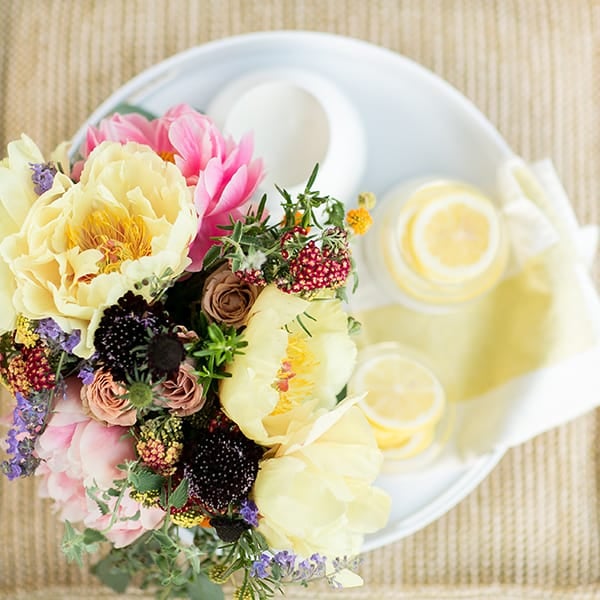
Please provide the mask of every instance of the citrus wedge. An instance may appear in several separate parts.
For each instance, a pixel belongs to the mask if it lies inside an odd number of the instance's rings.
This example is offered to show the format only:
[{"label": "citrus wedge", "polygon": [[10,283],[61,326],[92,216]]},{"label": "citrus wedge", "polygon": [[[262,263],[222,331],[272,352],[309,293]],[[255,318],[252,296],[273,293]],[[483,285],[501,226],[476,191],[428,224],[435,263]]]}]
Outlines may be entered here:
[{"label": "citrus wedge", "polygon": [[401,430],[400,431],[392,429],[383,428],[376,423],[374,423],[367,418],[371,426],[379,448],[382,450],[401,447],[411,439],[412,434],[408,434]]},{"label": "citrus wedge", "polygon": [[445,405],[445,393],[439,381],[428,368],[418,361],[393,348],[373,355],[361,361],[349,383],[349,391],[356,393],[368,392],[359,404],[383,446],[387,447],[399,445],[418,430],[434,426],[441,418]]},{"label": "citrus wedge", "polygon": [[409,438],[399,445],[387,448],[380,448],[385,451],[385,459],[394,461],[407,459],[421,453],[429,448],[435,439],[435,427],[427,427],[416,432]]},{"label": "citrus wedge", "polygon": [[410,247],[417,267],[423,276],[432,281],[443,282],[462,282],[477,278],[490,269],[498,253],[501,241],[501,227],[499,217],[493,203],[483,195],[459,193],[454,195],[442,196],[426,205],[414,215],[410,225]]}]

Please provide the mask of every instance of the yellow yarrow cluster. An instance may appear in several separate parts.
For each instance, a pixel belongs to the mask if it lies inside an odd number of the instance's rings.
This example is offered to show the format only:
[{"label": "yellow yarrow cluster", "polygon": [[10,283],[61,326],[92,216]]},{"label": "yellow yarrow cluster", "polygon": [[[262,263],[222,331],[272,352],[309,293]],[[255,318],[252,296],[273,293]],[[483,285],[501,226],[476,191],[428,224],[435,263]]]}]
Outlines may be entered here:
[{"label": "yellow yarrow cluster", "polygon": [[172,475],[176,470],[176,466],[183,450],[183,436],[181,418],[171,417],[166,420],[155,419],[147,422],[141,427],[140,438],[136,446],[138,454],[144,463],[157,472],[165,476]]},{"label": "yellow yarrow cluster", "polygon": [[366,233],[372,224],[372,218],[369,212],[366,208],[360,207],[361,208],[349,210],[346,217],[347,223],[352,230],[357,235],[362,235]]},{"label": "yellow yarrow cluster", "polygon": [[159,506],[159,499],[160,495],[158,490],[154,490],[143,492],[136,490],[132,490],[130,493],[130,497],[137,502],[138,502],[143,506],[147,508],[151,508]]},{"label": "yellow yarrow cluster", "polygon": [[185,528],[200,527],[206,527],[209,523],[209,519],[198,509],[193,507],[189,507],[179,512],[171,512],[171,520],[174,524]]},{"label": "yellow yarrow cluster", "polygon": [[230,579],[229,575],[225,576],[223,575],[228,572],[228,567],[221,565],[217,564],[217,565],[212,566],[208,573],[208,576],[211,581],[217,584],[221,585],[225,583]]},{"label": "yellow yarrow cluster", "polygon": [[16,328],[15,341],[20,344],[21,344],[28,348],[33,348],[39,339],[39,334],[35,331],[31,320],[19,314],[16,321]]}]

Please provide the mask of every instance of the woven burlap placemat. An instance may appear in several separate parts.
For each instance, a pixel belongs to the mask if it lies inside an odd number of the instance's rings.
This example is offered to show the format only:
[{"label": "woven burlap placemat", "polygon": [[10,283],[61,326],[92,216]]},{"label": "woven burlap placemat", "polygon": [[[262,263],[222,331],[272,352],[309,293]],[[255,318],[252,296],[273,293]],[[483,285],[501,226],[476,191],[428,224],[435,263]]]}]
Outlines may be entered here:
[{"label": "woven burlap placemat", "polygon": [[[410,1],[322,0],[220,0],[195,2],[183,0],[0,0],[0,144],[27,132],[47,151],[72,135],[87,115],[114,90],[146,67],[181,50],[222,37],[258,30],[289,29],[319,30],[360,38],[402,53],[442,76],[473,101],[498,128],[514,150],[529,160],[551,156],[582,222],[600,222],[600,3],[595,0],[414,0]],[[600,415],[597,411],[508,452],[494,472],[460,504],[427,528],[401,541],[367,554],[361,571],[367,583],[363,589],[335,593],[321,587],[288,592],[289,599],[437,599],[600,598],[600,477],[598,449]],[[66,563],[60,552],[61,524],[56,521],[47,502],[36,499],[35,481],[9,483],[0,479],[0,599],[95,599],[115,597],[86,572]]]}]

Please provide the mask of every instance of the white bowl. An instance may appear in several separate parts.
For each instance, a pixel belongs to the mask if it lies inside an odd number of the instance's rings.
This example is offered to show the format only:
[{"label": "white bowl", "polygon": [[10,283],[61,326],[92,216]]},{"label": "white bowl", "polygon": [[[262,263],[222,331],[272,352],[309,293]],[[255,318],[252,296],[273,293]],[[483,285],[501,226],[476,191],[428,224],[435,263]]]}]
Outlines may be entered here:
[{"label": "white bowl", "polygon": [[267,206],[274,218],[282,215],[279,195],[275,190],[275,185],[287,190],[293,198],[304,190],[307,181],[315,165],[320,165],[314,188],[349,203],[358,192],[358,185],[363,175],[366,159],[366,135],[359,114],[351,102],[333,83],[307,70],[293,68],[257,70],[235,80],[223,88],[210,102],[206,112],[223,132],[239,140],[247,131],[253,134],[256,157],[262,158],[266,167],[266,175],[260,186],[261,191],[268,193],[269,199]]}]

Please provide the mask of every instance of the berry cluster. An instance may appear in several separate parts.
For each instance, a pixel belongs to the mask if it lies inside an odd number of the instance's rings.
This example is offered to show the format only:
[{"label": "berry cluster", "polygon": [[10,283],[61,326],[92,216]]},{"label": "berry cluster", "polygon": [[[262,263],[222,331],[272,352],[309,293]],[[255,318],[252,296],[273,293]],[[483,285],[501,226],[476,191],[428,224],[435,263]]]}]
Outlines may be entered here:
[{"label": "berry cluster", "polygon": [[335,289],[344,285],[349,275],[351,268],[351,263],[346,233],[342,228],[333,227],[324,231],[319,245],[316,239],[307,239],[308,233],[307,229],[297,226],[282,237],[281,242],[281,253],[283,258],[289,261],[289,276],[278,283],[278,287],[287,293],[306,293],[324,289]]}]

